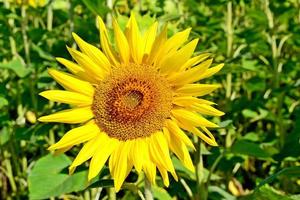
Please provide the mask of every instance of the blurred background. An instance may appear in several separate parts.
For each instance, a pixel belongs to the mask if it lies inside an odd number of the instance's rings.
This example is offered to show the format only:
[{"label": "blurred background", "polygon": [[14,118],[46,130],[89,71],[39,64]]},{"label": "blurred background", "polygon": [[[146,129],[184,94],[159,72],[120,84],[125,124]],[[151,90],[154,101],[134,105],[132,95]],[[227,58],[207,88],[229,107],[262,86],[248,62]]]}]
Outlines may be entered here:
[{"label": "blurred background", "polygon": [[217,107],[227,114],[219,118],[211,118],[222,127],[213,131],[220,147],[211,147],[193,137],[197,150],[191,153],[196,169],[195,174],[185,169],[175,157],[172,158],[179,177],[179,182],[171,179],[170,188],[163,187],[161,178],[157,176],[157,185],[152,187],[155,199],[163,200],[176,199],[217,200],[221,199],[230,200],[246,199],[271,200],[275,199],[286,200],[300,199],[300,40],[300,0],[200,0],[56,0],[0,0],[0,181],[0,199],[137,199],[142,198],[143,182],[133,169],[120,193],[115,194],[112,188],[112,182],[107,169],[102,170],[101,175],[92,183],[86,183],[87,165],[81,166],[72,177],[68,175],[67,168],[78,151],[79,146],[64,154],[53,156],[46,150],[48,146],[58,140],[71,127],[67,125],[39,123],[37,117],[63,109],[66,105],[51,103],[37,95],[43,90],[60,87],[47,75],[47,68],[64,68],[55,61],[55,57],[71,58],[67,52],[66,45],[76,47],[70,33],[75,32],[85,40],[99,47],[99,34],[96,24],[96,16],[100,15],[111,28],[111,16],[115,15],[123,28],[131,11],[136,12],[141,31],[156,19],[162,24],[168,23],[169,35],[186,28],[192,27],[190,39],[200,38],[196,52],[212,52],[216,63],[225,63],[223,70],[206,82],[220,82],[223,87],[206,98],[218,103]]}]

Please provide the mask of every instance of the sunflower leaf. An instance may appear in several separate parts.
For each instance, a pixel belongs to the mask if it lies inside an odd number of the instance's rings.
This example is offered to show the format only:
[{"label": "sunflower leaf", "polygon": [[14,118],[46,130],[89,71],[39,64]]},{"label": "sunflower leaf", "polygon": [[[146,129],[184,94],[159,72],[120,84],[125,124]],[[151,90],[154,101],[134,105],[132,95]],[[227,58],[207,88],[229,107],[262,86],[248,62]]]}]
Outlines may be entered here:
[{"label": "sunflower leaf", "polygon": [[27,68],[24,61],[21,57],[17,57],[6,63],[0,63],[0,69],[9,69],[13,71],[18,77],[23,78],[28,75],[31,71],[31,68]]},{"label": "sunflower leaf", "polygon": [[43,199],[60,196],[60,195],[85,189],[87,185],[87,171],[82,171],[75,173],[72,175],[68,175],[65,168],[71,164],[71,160],[65,155],[63,154],[56,156],[49,154],[48,155],[38,160],[32,170],[29,174],[29,195],[30,199]]},{"label": "sunflower leaf", "polygon": [[156,199],[161,200],[172,200],[172,198],[168,192],[165,189],[155,186],[153,188],[153,195]]}]

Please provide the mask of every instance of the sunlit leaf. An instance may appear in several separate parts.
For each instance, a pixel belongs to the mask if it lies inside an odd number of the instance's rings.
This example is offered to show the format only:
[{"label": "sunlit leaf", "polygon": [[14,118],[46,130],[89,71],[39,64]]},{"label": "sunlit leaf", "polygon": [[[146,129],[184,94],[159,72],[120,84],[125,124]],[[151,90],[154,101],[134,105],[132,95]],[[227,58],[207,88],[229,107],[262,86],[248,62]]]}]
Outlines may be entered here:
[{"label": "sunlit leaf", "polygon": [[68,175],[68,171],[64,169],[71,164],[71,160],[63,154],[56,156],[49,154],[47,156],[43,157],[37,161],[32,170],[29,174],[28,180],[29,184],[29,193],[30,199],[44,199],[52,197],[57,197],[63,194],[69,193],[71,192],[80,191],[86,188],[88,183],[87,180],[87,171],[83,171],[75,173],[72,175]]}]

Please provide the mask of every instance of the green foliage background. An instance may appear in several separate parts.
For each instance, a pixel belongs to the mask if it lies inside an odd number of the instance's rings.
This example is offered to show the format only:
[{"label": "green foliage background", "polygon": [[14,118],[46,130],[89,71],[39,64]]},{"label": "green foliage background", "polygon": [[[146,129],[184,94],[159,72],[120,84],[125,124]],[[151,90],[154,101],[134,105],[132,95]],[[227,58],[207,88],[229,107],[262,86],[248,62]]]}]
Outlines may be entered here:
[{"label": "green foliage background", "polygon": [[[70,58],[64,45],[75,46],[70,32],[75,32],[88,42],[99,46],[98,32],[95,21],[96,15],[100,15],[109,25],[109,16],[114,13],[123,26],[131,10],[138,14],[138,20],[142,29],[156,18],[162,24],[168,22],[170,34],[192,26],[191,38],[200,38],[197,52],[212,52],[216,63],[226,62],[224,69],[208,81],[222,83],[223,88],[207,98],[217,102],[218,106],[227,115],[212,119],[223,128],[213,130],[220,147],[210,147],[193,138],[198,152],[191,152],[198,173],[193,174],[182,166],[179,161],[173,158],[174,164],[180,178],[178,182],[171,180],[170,188],[164,188],[160,177],[157,177],[157,186],[152,187],[155,199],[197,199],[201,200],[236,199],[279,199],[283,200],[300,199],[300,105],[300,0],[230,0],[185,0],[181,1],[163,0],[107,0],[62,0],[46,1],[46,5],[37,7],[17,4],[8,0],[0,0],[0,173],[0,199],[116,199],[132,199],[143,198],[143,178],[132,171],[121,191],[116,195],[111,188],[112,184],[107,169],[102,170],[100,177],[92,183],[86,183],[87,165],[81,166],[72,177],[67,174],[67,168],[78,151],[78,146],[65,155],[53,156],[45,149],[59,139],[70,127],[66,125],[48,124],[36,122],[36,117],[63,109],[65,105],[54,104],[38,96],[39,92],[57,86],[47,73],[47,68],[61,68],[55,60],[55,56]],[[106,5],[112,2],[112,7]]]}]

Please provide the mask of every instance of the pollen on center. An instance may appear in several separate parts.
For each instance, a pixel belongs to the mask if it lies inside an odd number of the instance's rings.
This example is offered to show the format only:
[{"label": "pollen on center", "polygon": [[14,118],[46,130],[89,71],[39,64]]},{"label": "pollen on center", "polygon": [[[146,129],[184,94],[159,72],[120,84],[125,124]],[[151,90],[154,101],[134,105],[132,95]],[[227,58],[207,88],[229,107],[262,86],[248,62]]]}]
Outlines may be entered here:
[{"label": "pollen on center", "polygon": [[130,140],[142,137],[146,137],[160,130],[164,127],[166,119],[170,118],[170,112],[172,108],[172,91],[170,86],[166,79],[157,72],[153,67],[145,65],[130,64],[121,68],[114,68],[108,76],[96,86],[93,102],[92,109],[95,117],[95,121],[99,128],[109,136],[122,141]]}]

